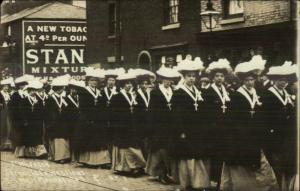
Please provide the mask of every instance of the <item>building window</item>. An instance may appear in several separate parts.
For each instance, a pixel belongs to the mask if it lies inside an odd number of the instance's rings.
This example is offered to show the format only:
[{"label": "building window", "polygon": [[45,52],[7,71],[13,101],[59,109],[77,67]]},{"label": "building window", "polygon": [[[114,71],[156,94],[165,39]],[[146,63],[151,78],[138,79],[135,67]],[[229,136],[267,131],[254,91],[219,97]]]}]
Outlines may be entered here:
[{"label": "building window", "polygon": [[8,25],[7,32],[7,36],[11,36],[11,27],[12,26]]},{"label": "building window", "polygon": [[242,17],[244,13],[244,4],[243,0],[224,0],[223,3],[223,18],[231,18]]},{"label": "building window", "polygon": [[178,23],[179,21],[178,15],[179,11],[179,0],[165,0],[165,6],[164,4],[165,9],[164,14],[165,23],[166,25],[171,24]]},{"label": "building window", "polygon": [[109,24],[108,29],[109,27],[109,36],[111,36],[115,35],[116,29],[116,7],[115,3],[109,3],[109,10],[108,8],[109,14],[108,12],[109,16],[108,15],[109,19]]}]

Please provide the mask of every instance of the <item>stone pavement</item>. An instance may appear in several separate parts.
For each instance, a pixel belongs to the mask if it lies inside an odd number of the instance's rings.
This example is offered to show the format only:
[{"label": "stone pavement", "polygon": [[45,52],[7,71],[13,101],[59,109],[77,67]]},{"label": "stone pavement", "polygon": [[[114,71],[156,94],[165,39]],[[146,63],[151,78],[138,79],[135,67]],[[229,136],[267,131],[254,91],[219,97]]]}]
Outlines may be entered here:
[{"label": "stone pavement", "polygon": [[11,152],[1,152],[1,190],[10,191],[21,191],[25,190],[36,191],[44,191],[57,190],[61,191],[70,190],[97,190],[102,191],[121,190],[128,191],[135,190],[158,191],[173,190],[178,186],[174,185],[164,185],[154,180],[150,180],[148,176],[145,176],[137,178],[133,178],[116,175],[110,170],[96,169],[84,168],[76,164],[59,164],[45,160],[31,159],[23,159],[15,158]]}]

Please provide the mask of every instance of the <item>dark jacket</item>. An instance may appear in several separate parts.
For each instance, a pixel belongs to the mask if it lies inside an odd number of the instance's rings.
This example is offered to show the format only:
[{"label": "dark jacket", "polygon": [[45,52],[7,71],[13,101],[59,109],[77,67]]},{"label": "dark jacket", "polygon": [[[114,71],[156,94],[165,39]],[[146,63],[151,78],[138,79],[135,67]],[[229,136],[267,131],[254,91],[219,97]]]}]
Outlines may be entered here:
[{"label": "dark jacket", "polygon": [[21,131],[22,131],[22,141],[23,145],[28,146],[35,146],[43,144],[43,122],[42,118],[43,116],[40,112],[41,110],[38,104],[39,103],[34,103],[32,106],[28,98],[24,98],[21,104],[21,110],[22,116],[24,123],[24,125]]},{"label": "dark jacket", "polygon": [[81,89],[79,92],[79,102],[80,108],[79,106],[80,116],[80,128],[79,132],[76,136],[76,147],[81,151],[98,151],[103,149],[107,149],[107,133],[108,135],[107,119],[105,107],[106,107],[103,95],[98,96],[95,100],[93,95],[85,89]]},{"label": "dark jacket", "polygon": [[125,97],[122,93],[118,94],[112,98],[111,109],[111,113],[113,117],[111,119],[111,124],[113,131],[113,145],[117,146],[121,148],[135,147],[139,147],[141,146],[139,141],[137,137],[137,133],[136,128],[137,128],[136,121],[136,105],[132,105],[132,113],[130,109],[130,105],[127,101]]},{"label": "dark jacket", "polygon": [[[50,95],[46,102],[46,111],[47,115],[46,120],[46,125],[47,133],[50,139],[58,138],[62,138],[69,139],[70,135],[70,131],[66,125],[67,118],[66,117],[66,107],[68,107],[64,104],[62,104],[61,110],[59,107],[54,98],[55,95]],[[56,98],[60,104],[60,97],[56,97]]]},{"label": "dark jacket", "polygon": [[[227,145],[226,160],[227,164],[241,165],[258,168],[260,167],[260,163],[261,149],[262,148],[261,141],[263,137],[263,129],[261,128],[260,113],[260,107],[257,103],[252,110],[250,104],[244,95],[237,91],[231,95],[231,100],[232,104],[230,116],[231,120],[231,124],[228,126],[226,135],[229,141]],[[256,113],[251,114],[250,110]],[[250,94],[248,95],[253,98]]]},{"label": "dark jacket", "polygon": [[[195,101],[190,97],[186,91],[180,88],[174,92],[173,98],[174,120],[174,130],[170,133],[174,132],[174,147],[172,152],[171,152],[173,156],[180,159],[197,158],[204,158],[210,156],[210,141],[209,126],[207,123],[205,113],[206,110],[204,101],[197,101],[198,107],[197,112],[195,109]],[[181,138],[181,134],[185,134],[185,138]]]}]

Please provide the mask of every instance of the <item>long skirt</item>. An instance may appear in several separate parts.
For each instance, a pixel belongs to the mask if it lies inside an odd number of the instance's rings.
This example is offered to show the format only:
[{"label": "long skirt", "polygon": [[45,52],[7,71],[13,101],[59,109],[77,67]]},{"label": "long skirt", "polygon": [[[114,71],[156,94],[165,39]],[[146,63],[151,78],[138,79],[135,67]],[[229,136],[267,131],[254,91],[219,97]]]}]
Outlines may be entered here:
[{"label": "long skirt", "polygon": [[299,191],[299,175],[289,176],[283,175],[280,188],[281,188],[281,191]]},{"label": "long skirt", "polygon": [[79,153],[78,160],[79,163],[96,166],[99,165],[110,164],[111,162],[111,160],[110,155],[108,150],[102,150],[98,151],[90,151]]},{"label": "long skirt", "polygon": [[181,187],[186,188],[201,189],[210,188],[210,178],[209,180],[210,174],[209,176],[210,168],[210,162],[209,160],[195,159],[188,159],[184,160],[182,159],[178,161],[179,180],[180,184]]},{"label": "long skirt", "polygon": [[11,120],[8,109],[7,107],[0,109],[0,113],[1,131],[1,141],[0,150],[11,150],[13,149],[12,140],[11,142],[12,125]]},{"label": "long skirt", "polygon": [[71,156],[70,151],[69,140],[62,138],[54,138],[49,140],[49,160],[57,162],[64,160],[69,160]]},{"label": "long skirt", "polygon": [[167,175],[170,171],[170,161],[168,157],[166,149],[160,149],[156,151],[149,151],[148,154],[146,167],[145,169],[146,173],[154,177],[159,176],[163,176]]},{"label": "long skirt", "polygon": [[44,145],[30,146],[26,146],[22,145],[24,146],[16,146],[15,151],[15,156],[19,158],[22,157],[27,157],[32,158],[45,156],[47,153],[47,151]]},{"label": "long skirt", "polygon": [[223,168],[221,178],[221,190],[224,191],[270,191],[270,190],[274,191],[279,190],[279,187],[273,170],[262,151],[261,154],[261,165],[260,169],[256,170],[252,169],[248,167],[237,165],[226,165],[226,163],[223,164]]},{"label": "long skirt", "polygon": [[131,172],[132,170],[144,168],[145,166],[145,160],[143,156],[142,152],[140,149],[129,147],[131,148],[118,148],[117,146],[113,146],[112,157],[112,168],[114,171],[125,172]]}]

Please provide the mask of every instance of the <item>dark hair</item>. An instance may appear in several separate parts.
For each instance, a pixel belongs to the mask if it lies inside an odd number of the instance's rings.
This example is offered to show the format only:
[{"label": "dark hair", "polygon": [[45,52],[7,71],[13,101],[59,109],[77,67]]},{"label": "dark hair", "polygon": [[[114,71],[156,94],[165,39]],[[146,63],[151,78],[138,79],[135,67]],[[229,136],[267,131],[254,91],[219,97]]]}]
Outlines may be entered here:
[{"label": "dark hair", "polygon": [[52,89],[54,91],[58,91],[63,89],[65,87],[63,86],[53,86]]},{"label": "dark hair", "polygon": [[216,74],[216,73],[220,73],[224,74],[224,76],[228,75],[228,70],[224,68],[221,69],[220,67],[219,69],[215,69],[211,70],[210,75],[211,78],[214,78]]},{"label": "dark hair", "polygon": [[242,73],[237,73],[237,77],[242,81],[246,80],[244,79],[250,76],[254,77],[256,79],[258,76],[259,75],[252,71],[248,72]]}]

